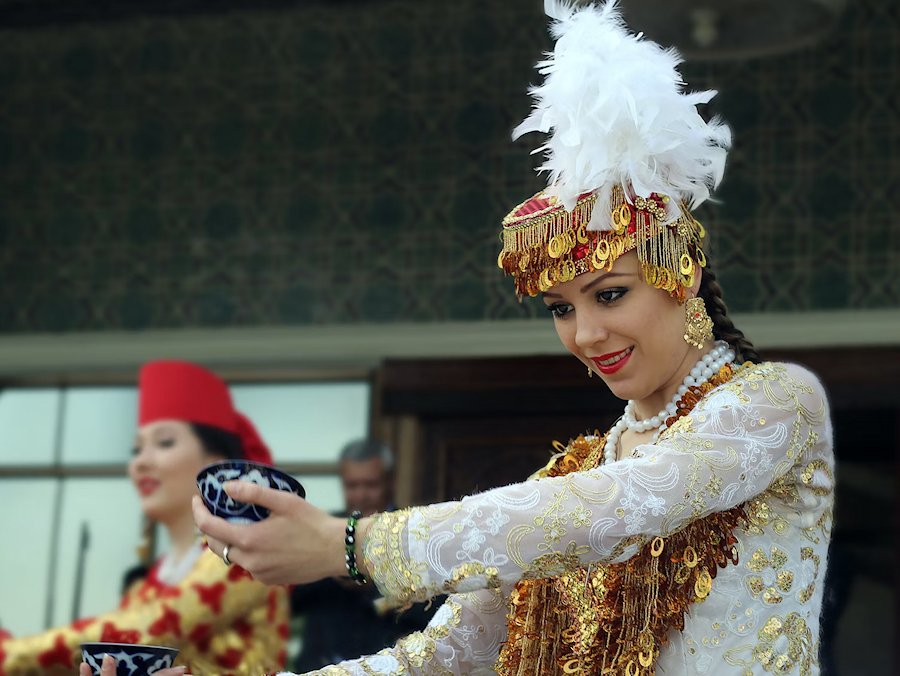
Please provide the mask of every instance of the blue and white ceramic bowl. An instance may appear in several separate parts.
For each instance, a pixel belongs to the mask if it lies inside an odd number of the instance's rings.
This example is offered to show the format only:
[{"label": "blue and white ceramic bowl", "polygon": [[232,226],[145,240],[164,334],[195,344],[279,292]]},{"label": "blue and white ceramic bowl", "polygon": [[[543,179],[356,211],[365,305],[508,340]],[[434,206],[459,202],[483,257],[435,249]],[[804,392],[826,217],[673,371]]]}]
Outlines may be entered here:
[{"label": "blue and white ceramic bowl", "polygon": [[229,497],[222,488],[225,482],[236,480],[246,481],[268,487],[293,493],[304,499],[306,491],[295,478],[282,471],[270,466],[243,460],[229,460],[210,465],[201,470],[197,477],[197,483],[201,497],[211,513],[233,523],[247,524],[259,521],[268,517],[269,510],[260,506],[239,502]]},{"label": "blue and white ceramic bowl", "polygon": [[81,643],[83,661],[91,667],[94,676],[99,676],[104,655],[111,655],[116,661],[116,676],[144,676],[152,674],[159,670],[172,667],[179,649],[160,646],[133,644],[107,643],[98,642],[96,643]]}]

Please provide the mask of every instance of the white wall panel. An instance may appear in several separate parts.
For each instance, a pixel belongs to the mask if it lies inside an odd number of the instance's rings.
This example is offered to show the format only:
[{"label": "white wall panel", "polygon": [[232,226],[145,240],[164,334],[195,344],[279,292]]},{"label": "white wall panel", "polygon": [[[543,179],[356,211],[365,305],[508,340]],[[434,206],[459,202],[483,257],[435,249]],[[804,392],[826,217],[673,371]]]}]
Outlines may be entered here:
[{"label": "white wall panel", "polygon": [[75,584],[75,574],[82,523],[87,523],[89,530],[89,544],[85,561],[80,610],[80,616],[91,616],[115,609],[120,601],[121,583],[125,570],[137,564],[136,548],[141,536],[141,512],[137,495],[129,479],[123,478],[73,478],[63,482],[62,506],[57,563],[53,621],[54,626],[71,622]]},{"label": "white wall panel", "polygon": [[82,387],[65,389],[65,421],[63,430],[62,457],[63,464],[111,464],[126,463],[130,458],[134,440],[137,421],[137,393],[134,387]]},{"label": "white wall panel", "polygon": [[369,384],[365,382],[325,383],[238,385],[231,387],[236,406],[252,420],[272,451],[277,463],[314,462],[330,462],[335,460],[340,450],[348,441],[365,436],[368,428],[369,398]]},{"label": "white wall panel", "polygon": [[54,447],[57,430],[57,416],[60,398],[59,389],[37,388],[0,390],[0,466],[21,465],[50,465],[54,459]]},{"label": "white wall panel", "polygon": [[338,512],[344,510],[344,501],[339,476],[325,475],[309,476],[298,474],[294,476],[299,480],[306,490],[306,499],[312,504],[328,512]]},{"label": "white wall panel", "polygon": [[47,581],[51,554],[51,543],[56,479],[0,479],[0,505],[0,537],[4,543],[0,561],[0,624],[16,636],[29,635],[43,630],[47,595]]}]

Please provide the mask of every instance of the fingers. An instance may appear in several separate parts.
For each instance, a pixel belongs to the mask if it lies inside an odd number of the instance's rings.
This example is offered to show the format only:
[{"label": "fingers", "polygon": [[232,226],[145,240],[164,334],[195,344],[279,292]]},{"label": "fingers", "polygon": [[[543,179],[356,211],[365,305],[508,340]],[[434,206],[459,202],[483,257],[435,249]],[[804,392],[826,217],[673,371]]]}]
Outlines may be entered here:
[{"label": "fingers", "polygon": [[[198,496],[192,497],[192,509],[195,523],[199,529],[207,536],[222,543],[236,543],[241,536],[241,527],[231,524],[224,520],[211,514],[203,503],[202,499]],[[217,553],[221,553],[221,549],[213,549]]]},{"label": "fingers", "polygon": [[[214,538],[206,537],[205,539],[208,547],[212,552],[221,558],[223,557],[224,549],[226,543],[220,541]],[[230,560],[233,553],[233,546],[229,554],[229,558]]]},{"label": "fingers", "polygon": [[105,655],[102,662],[101,667],[100,676],[116,676],[116,662],[114,658],[109,655]]},{"label": "fingers", "polygon": [[[116,662],[114,658],[109,655],[105,655],[102,661],[101,666],[100,676],[116,676]],[[156,676],[183,676],[187,671],[187,667],[183,666],[179,666],[165,669],[154,672]],[[83,662],[79,666],[79,676],[92,676],[92,668],[87,664]]]},{"label": "fingers", "polygon": [[303,499],[291,493],[263,486],[246,481],[229,481],[224,484],[224,490],[232,498],[241,502],[255,504],[269,509],[274,512],[282,511],[295,503],[294,501]]}]

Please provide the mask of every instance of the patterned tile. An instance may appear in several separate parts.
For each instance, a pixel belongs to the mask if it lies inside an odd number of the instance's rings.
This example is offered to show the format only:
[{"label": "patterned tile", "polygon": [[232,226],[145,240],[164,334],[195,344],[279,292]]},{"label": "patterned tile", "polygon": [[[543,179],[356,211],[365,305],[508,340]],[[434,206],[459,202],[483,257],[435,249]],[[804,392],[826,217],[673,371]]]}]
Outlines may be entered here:
[{"label": "patterned tile", "polygon": [[[137,17],[119,22],[36,27],[0,33],[0,271],[0,331],[11,332],[324,323],[501,319],[544,315],[539,303],[519,303],[495,266],[498,222],[510,207],[540,187],[528,141],[511,144],[508,131],[529,111],[524,87],[537,79],[531,66],[548,44],[540,2],[486,3],[467,0],[441,4],[394,0],[381,3],[298,6],[286,11],[241,11],[186,17]],[[708,112],[722,114],[735,128],[737,141],[719,198],[698,213],[713,233],[712,253],[733,310],[747,312],[900,306],[900,236],[889,197],[896,193],[900,134],[895,95],[898,84],[898,10],[887,0],[852,2],[838,30],[822,44],[788,55],[751,61],[687,64],[684,75],[694,88],[714,87],[723,91]]]}]

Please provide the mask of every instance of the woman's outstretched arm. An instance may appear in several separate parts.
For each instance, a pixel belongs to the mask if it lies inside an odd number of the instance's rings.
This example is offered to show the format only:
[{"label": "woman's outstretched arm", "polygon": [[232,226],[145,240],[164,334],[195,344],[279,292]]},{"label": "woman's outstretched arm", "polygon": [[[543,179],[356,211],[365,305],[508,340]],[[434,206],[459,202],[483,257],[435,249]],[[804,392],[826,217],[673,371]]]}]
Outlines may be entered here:
[{"label": "woman's outstretched arm", "polygon": [[675,423],[656,444],[638,446],[640,457],[589,470],[502,487],[458,501],[379,515],[365,534],[365,566],[384,595],[399,602],[426,599],[436,594],[492,587],[530,577],[542,578],[597,562],[616,562],[628,559],[653,537],[670,535],[697,519],[738,506],[771,488],[795,512],[812,521],[800,527],[814,527],[818,516],[829,509],[833,484],[830,426],[824,392],[814,376],[799,366],[766,364],[747,368],[699,402],[691,413]]},{"label": "woman's outstretched arm", "polygon": [[381,651],[377,654],[341,663],[313,672],[309,676],[361,676],[369,674],[393,674],[457,676],[475,676],[492,674],[501,644],[506,638],[506,618],[509,588],[497,590],[486,590],[449,596],[423,631],[414,633],[400,640],[395,646]]},{"label": "woman's outstretched arm", "polygon": [[[361,523],[363,555],[358,557],[385,597],[400,604],[441,594],[499,587],[526,577],[544,577],[592,563],[626,560],[652,537],[669,535],[696,519],[740,505],[780,482],[786,483],[779,497],[810,513],[828,508],[833,483],[830,427],[826,396],[817,378],[801,367],[787,364],[763,364],[742,369],[732,380],[712,391],[655,442],[637,447],[639,457],[585,471],[506,486],[452,502],[382,514]],[[211,547],[220,552],[224,542],[232,545],[231,558],[267,582],[300,582],[343,573],[343,523],[295,497],[247,484],[234,487],[234,496],[271,507],[273,516],[257,525],[238,527],[211,516],[195,498],[195,517],[201,530],[212,536]]]}]

